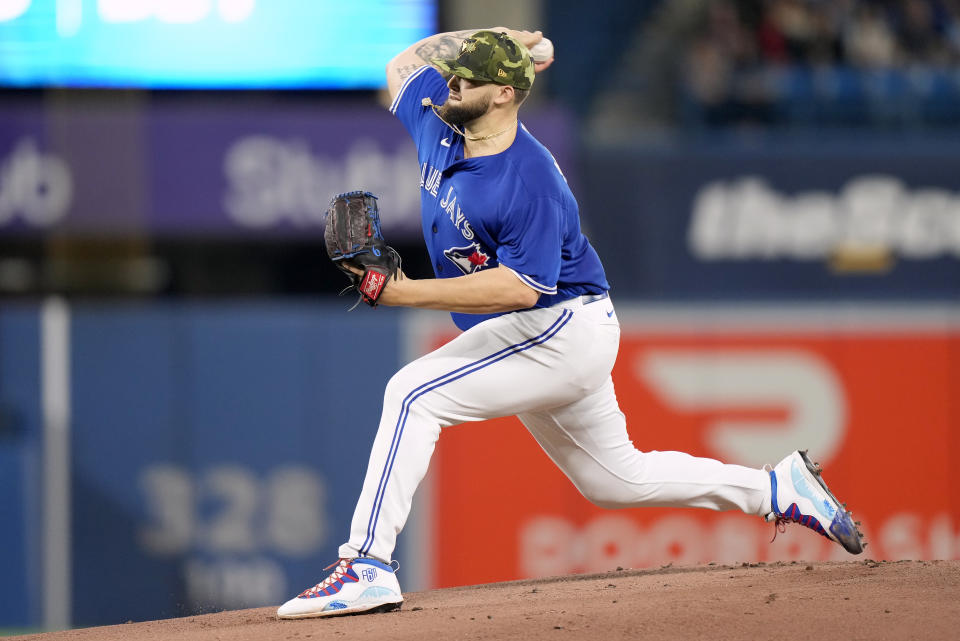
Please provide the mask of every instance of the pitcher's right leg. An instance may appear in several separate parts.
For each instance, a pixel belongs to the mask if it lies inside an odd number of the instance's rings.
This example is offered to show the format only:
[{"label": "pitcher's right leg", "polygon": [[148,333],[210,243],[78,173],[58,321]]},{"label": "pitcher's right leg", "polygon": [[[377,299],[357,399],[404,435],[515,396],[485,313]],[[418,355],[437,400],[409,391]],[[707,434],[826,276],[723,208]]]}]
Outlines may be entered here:
[{"label": "pitcher's right leg", "polygon": [[521,420],[551,458],[587,499],[603,507],[614,508],[663,506],[676,507],[697,507],[719,510],[738,509],[748,514],[765,515],[770,511],[770,479],[765,471],[694,456],[680,452],[643,452],[636,449],[627,434],[625,418],[616,401],[612,380],[608,379],[600,388],[583,399],[566,406],[545,411],[520,415]]}]

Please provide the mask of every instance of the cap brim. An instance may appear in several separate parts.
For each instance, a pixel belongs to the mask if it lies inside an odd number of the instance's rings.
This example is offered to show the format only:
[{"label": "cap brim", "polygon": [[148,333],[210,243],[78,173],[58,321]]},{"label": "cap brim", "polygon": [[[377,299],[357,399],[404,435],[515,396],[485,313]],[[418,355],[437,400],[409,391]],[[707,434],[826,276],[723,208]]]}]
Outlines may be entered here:
[{"label": "cap brim", "polygon": [[430,62],[445,72],[453,75],[471,80],[477,80],[489,82],[489,79],[480,77],[470,69],[460,64],[454,59],[446,59],[434,58]]}]

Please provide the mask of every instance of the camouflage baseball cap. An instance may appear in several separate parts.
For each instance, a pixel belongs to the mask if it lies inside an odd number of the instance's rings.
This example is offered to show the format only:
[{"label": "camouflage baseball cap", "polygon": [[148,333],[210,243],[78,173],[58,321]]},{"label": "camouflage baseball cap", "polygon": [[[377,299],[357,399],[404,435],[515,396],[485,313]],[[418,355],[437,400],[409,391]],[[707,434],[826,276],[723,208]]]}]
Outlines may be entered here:
[{"label": "camouflage baseball cap", "polygon": [[527,48],[516,39],[504,33],[485,30],[477,32],[465,39],[456,58],[452,59],[435,58],[431,61],[444,71],[463,78],[512,86],[518,89],[527,90],[532,86],[535,74],[533,61]]}]

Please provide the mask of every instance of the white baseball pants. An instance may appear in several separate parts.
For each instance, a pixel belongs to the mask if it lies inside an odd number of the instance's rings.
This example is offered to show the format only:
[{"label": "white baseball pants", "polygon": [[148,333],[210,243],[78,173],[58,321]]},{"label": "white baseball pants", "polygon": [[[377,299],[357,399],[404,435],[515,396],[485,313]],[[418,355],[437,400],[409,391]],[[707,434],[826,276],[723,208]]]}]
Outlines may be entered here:
[{"label": "white baseball pants", "polygon": [[674,452],[640,452],[628,438],[624,414],[619,409],[611,376],[619,345],[620,327],[609,298],[586,304],[579,298],[550,307],[508,314],[478,324],[439,349],[408,364],[394,375],[386,387],[382,417],[370,456],[363,488],[353,517],[349,541],[339,548],[340,557],[370,556],[390,563],[397,538],[407,519],[415,491],[425,475],[442,427],[516,414],[548,455],[586,498],[600,506],[610,508],[653,506],[699,507],[720,510],[738,509],[748,514],[763,515],[770,511],[770,479],[764,471]]}]

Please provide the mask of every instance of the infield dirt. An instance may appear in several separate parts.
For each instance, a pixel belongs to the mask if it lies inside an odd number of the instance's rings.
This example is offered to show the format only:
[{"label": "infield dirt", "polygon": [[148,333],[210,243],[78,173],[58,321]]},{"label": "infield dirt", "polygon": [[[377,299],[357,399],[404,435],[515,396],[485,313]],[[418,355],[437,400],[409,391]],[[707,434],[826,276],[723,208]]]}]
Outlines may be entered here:
[{"label": "infield dirt", "polygon": [[525,641],[587,639],[610,641],[625,639],[815,639],[826,640],[960,639],[960,561],[916,561],[878,562],[867,560],[841,563],[788,563],[667,567],[650,570],[618,569],[603,573],[461,587],[406,594],[402,609],[396,612],[294,621],[277,621],[274,607],[224,612],[173,619],[10,637],[22,641],[248,641],[315,641],[323,639],[407,640],[440,639],[521,639]]}]

